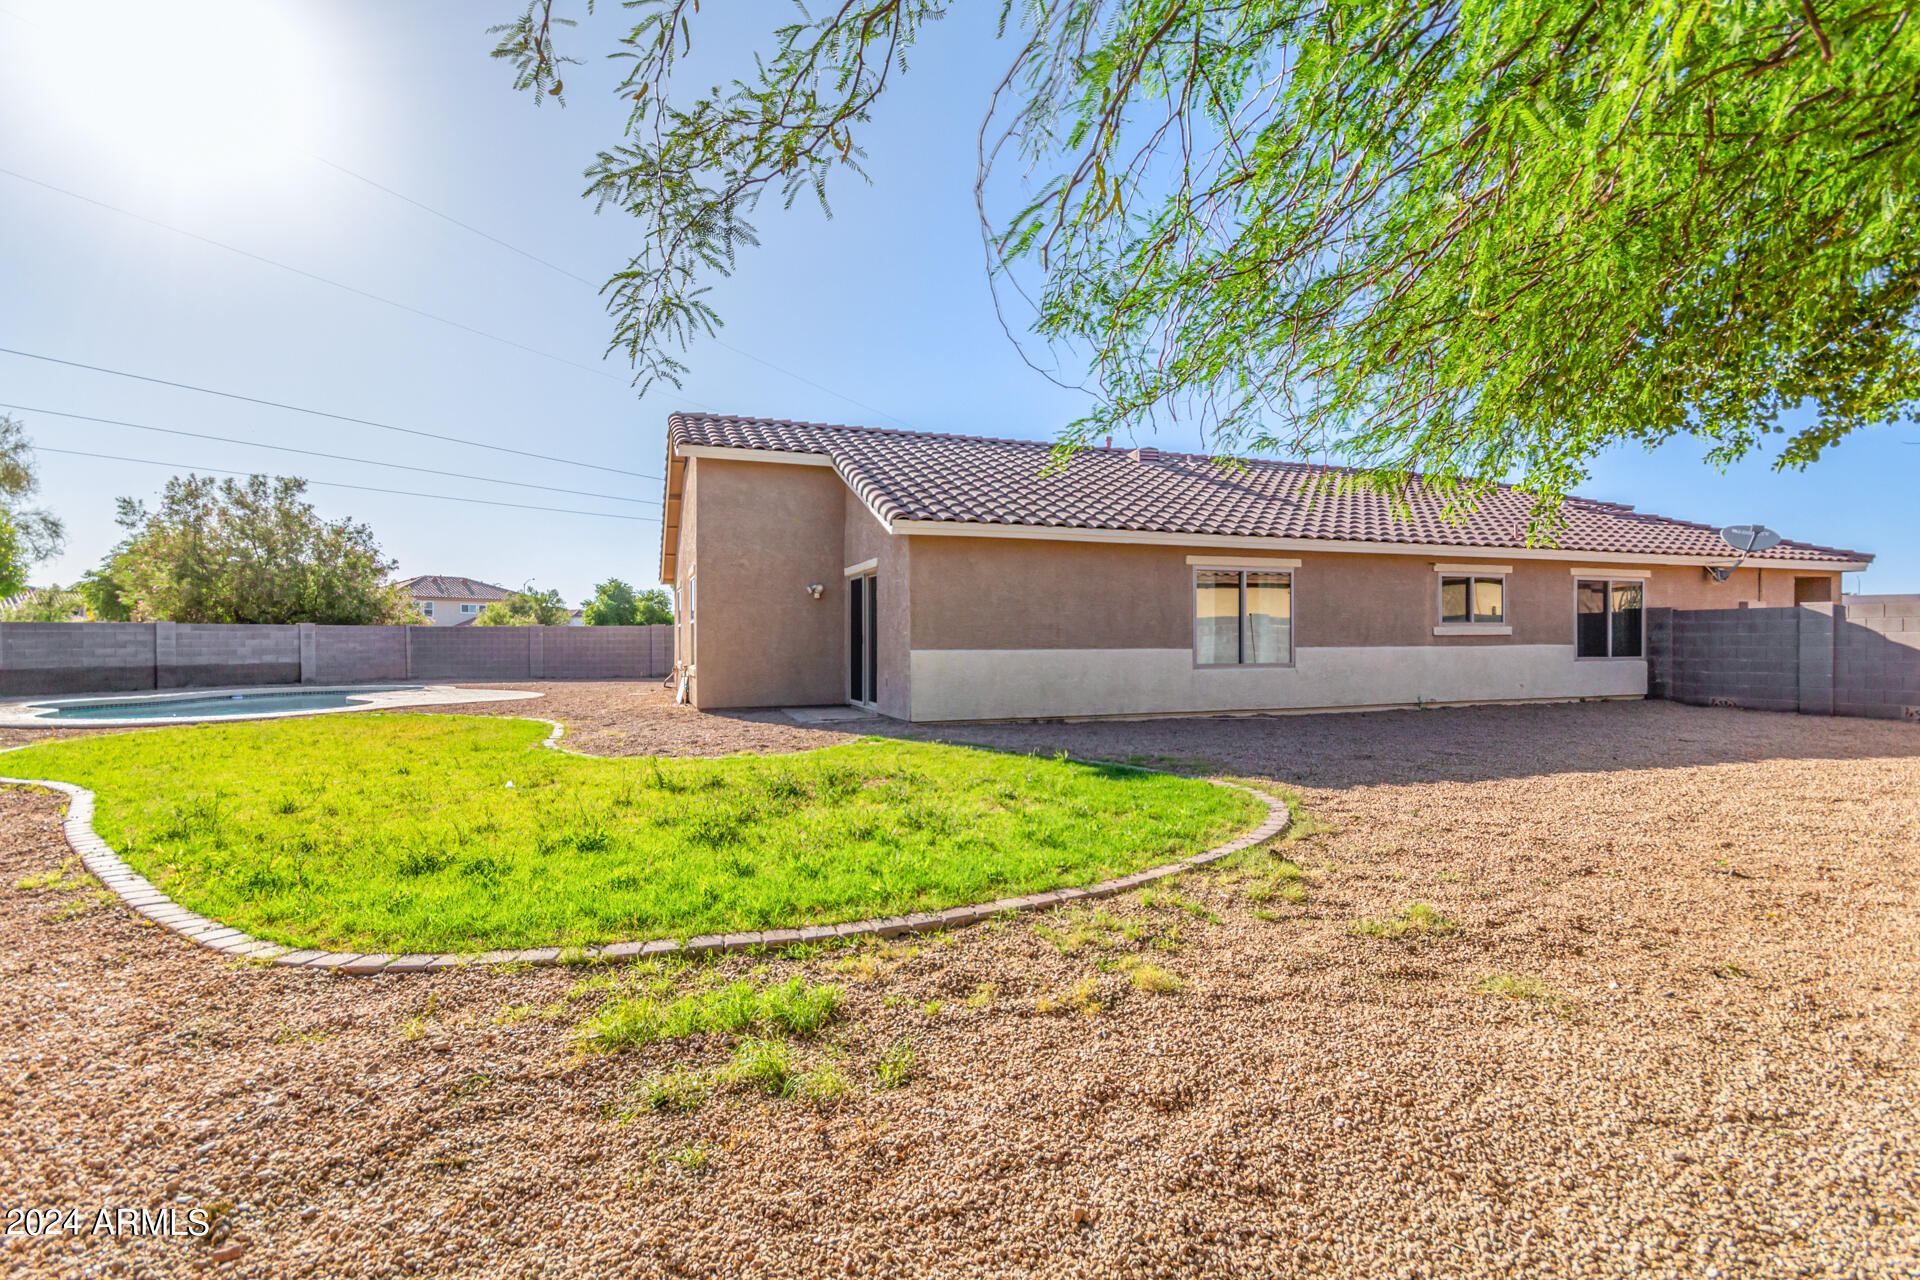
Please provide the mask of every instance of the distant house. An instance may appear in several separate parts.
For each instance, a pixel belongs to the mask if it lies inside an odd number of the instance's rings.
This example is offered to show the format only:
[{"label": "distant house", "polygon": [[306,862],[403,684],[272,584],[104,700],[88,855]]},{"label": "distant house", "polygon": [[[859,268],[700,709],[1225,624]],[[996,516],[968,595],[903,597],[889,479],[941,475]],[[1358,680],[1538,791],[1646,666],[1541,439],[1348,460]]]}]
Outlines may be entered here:
[{"label": "distant house", "polygon": [[1251,459],[1242,468],[1153,449],[1090,448],[1053,467],[1048,443],[678,413],[669,418],[661,578],[682,602],[674,646],[698,708],[853,703],[902,720],[933,721],[1279,711],[1646,696],[1646,610],[1791,606],[1837,599],[1843,573],[1866,569],[1870,555],[1788,540],[1742,563],[1710,526],[1638,512],[1625,504],[1568,497],[1551,547],[1528,541],[1529,496],[1503,486],[1454,519],[1442,494],[1415,487],[1399,507],[1373,489],[1327,487],[1340,473],[1302,463]]},{"label": "distant house", "polygon": [[404,580],[400,585],[407,590],[429,624],[437,626],[459,626],[472,624],[487,604],[507,598],[511,592],[498,586],[469,578],[428,575]]}]

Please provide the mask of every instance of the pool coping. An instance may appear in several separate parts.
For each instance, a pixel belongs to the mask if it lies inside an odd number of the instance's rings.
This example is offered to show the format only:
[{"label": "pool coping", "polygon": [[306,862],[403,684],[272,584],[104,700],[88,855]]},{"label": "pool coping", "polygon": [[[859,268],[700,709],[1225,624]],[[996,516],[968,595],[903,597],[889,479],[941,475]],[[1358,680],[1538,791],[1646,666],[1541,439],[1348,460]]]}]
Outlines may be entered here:
[{"label": "pool coping", "polygon": [[[123,693],[52,695],[0,703],[0,728],[74,729],[163,727],[192,724],[238,722],[434,706],[533,699],[545,696],[535,691],[497,689],[464,689],[457,685],[421,683],[384,687],[363,684],[238,686],[199,689],[127,691]],[[79,704],[139,700],[154,701],[188,701],[249,694],[322,694],[347,692],[369,700],[354,706],[254,712],[245,714],[157,719],[140,717],[59,720],[45,713],[35,714],[30,709],[57,703]]]},{"label": "pool coping", "polygon": [[[775,948],[831,940],[930,932],[973,924],[1007,913],[1050,909],[1081,901],[1107,898],[1217,861],[1281,835],[1291,822],[1287,802],[1253,787],[1216,778],[1195,779],[1246,793],[1267,806],[1267,817],[1253,829],[1190,858],[1100,882],[923,913],[878,917],[825,925],[612,944],[589,947],[548,947],[468,953],[356,953],[292,947],[259,939],[179,905],[133,869],[91,828],[95,794],[84,787],[52,780],[0,777],[0,785],[36,786],[66,795],[69,801],[62,828],[65,839],[90,872],[137,914],[214,953],[286,967],[325,970],[347,976],[420,973],[501,964],[545,965],[611,963],[675,955],[697,955]],[[596,759],[561,745],[564,724],[528,716],[551,727],[542,747]],[[1068,756],[1077,763],[1186,777],[1169,770]]]}]

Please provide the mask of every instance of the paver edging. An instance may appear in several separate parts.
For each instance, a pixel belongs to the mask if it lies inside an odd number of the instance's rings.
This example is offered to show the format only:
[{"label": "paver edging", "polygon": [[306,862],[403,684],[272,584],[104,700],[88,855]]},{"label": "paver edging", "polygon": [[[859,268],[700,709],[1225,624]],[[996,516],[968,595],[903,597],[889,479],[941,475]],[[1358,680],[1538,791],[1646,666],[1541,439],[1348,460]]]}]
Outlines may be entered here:
[{"label": "paver edging", "polygon": [[[1190,858],[1084,886],[1076,886],[926,913],[886,916],[836,924],[695,937],[683,943],[672,939],[616,943],[598,947],[510,949],[480,953],[345,953],[309,948],[294,948],[257,938],[181,907],[124,862],[91,827],[95,795],[84,787],[51,780],[0,777],[0,785],[38,786],[69,798],[62,834],[87,869],[138,914],[217,955],[237,956],[280,967],[323,969],[349,976],[442,971],[471,965],[587,963],[647,958],[673,953],[692,955],[775,948],[848,937],[890,936],[965,926],[1007,911],[1046,910],[1072,902],[1111,897],[1149,883],[1197,869],[1282,834],[1291,821],[1286,801],[1244,784],[1217,779],[1200,779],[1253,796],[1267,807],[1267,818],[1253,829]],[[540,719],[552,729],[541,746],[591,759],[560,744],[566,726],[560,722]],[[1075,762],[1174,776],[1171,771],[1114,762],[1067,757]]]}]

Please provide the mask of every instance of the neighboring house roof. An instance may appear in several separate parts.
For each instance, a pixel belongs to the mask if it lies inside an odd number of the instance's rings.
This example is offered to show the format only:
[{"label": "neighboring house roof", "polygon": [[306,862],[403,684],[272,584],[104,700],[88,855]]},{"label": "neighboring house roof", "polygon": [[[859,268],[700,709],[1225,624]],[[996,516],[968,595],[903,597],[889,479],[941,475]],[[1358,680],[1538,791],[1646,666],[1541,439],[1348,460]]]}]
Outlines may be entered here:
[{"label": "neighboring house roof", "polygon": [[467,578],[426,575],[405,580],[400,583],[414,599],[447,600],[470,600],[488,602],[506,599],[511,593],[506,589],[480,581]]},{"label": "neighboring house roof", "polygon": [[[802,455],[832,466],[883,524],[893,531],[1048,536],[1040,531],[1102,531],[1127,541],[1126,534],[1188,537],[1524,550],[1531,497],[1506,485],[1453,521],[1446,519],[1444,496],[1420,487],[1407,494],[1407,514],[1396,513],[1390,498],[1368,487],[1334,488],[1329,482],[1354,474],[1346,469],[1257,458],[1231,468],[1205,456],[1105,448],[1079,450],[1063,470],[1048,472],[1051,443],[674,412],[669,418],[668,517],[662,577],[670,580],[678,529],[678,503],[686,456]],[[1733,556],[1714,526],[1637,512],[1628,505],[1569,496],[1553,550],[1563,554],[1628,555],[1724,563]],[[1865,565],[1871,555],[1787,540],[1749,561]]]}]

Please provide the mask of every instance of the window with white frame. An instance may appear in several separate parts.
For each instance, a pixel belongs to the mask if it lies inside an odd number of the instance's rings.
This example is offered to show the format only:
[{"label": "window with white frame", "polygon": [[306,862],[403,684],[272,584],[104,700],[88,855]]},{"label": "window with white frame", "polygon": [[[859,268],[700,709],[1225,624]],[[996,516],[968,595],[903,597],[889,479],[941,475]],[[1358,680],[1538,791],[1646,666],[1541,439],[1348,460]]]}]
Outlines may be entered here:
[{"label": "window with white frame", "polygon": [[1643,657],[1644,583],[1636,580],[1583,579],[1576,582],[1576,656],[1580,658],[1639,658]]},{"label": "window with white frame", "polygon": [[432,601],[421,601],[420,608],[424,616],[431,618],[434,616],[434,605]]},{"label": "window with white frame", "polygon": [[477,614],[480,610],[480,605],[476,603],[462,603],[460,606],[460,612],[464,615]]},{"label": "window with white frame", "polygon": [[1444,625],[1503,625],[1506,621],[1504,609],[1505,576],[1442,574],[1440,580],[1440,622]]},{"label": "window with white frame", "polygon": [[1281,665],[1291,664],[1291,571],[1281,570],[1221,567],[1201,567],[1194,570],[1194,661],[1199,666]]}]

